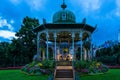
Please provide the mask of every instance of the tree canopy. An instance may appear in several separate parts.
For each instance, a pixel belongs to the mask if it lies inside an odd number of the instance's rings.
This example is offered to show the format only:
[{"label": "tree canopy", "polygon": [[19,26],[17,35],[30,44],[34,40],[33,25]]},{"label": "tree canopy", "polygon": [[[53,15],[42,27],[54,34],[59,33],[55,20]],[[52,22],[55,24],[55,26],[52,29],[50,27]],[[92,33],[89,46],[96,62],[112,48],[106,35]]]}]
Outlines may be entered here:
[{"label": "tree canopy", "polygon": [[[31,18],[27,16],[23,19],[23,21],[21,25],[21,29],[17,32],[16,32],[15,36],[18,38],[13,38],[11,43],[3,42],[0,43],[0,58],[1,56],[0,60],[1,58],[0,62],[2,61],[1,60],[5,63],[4,64],[3,66],[11,65],[12,66],[20,65],[21,63],[21,65],[24,64],[31,62],[33,58],[33,55],[37,54],[36,53],[36,33],[34,33],[33,29],[38,26],[40,25],[39,22],[39,20],[35,18]],[[3,64],[3,63],[1,63],[0,63],[0,66]]]}]

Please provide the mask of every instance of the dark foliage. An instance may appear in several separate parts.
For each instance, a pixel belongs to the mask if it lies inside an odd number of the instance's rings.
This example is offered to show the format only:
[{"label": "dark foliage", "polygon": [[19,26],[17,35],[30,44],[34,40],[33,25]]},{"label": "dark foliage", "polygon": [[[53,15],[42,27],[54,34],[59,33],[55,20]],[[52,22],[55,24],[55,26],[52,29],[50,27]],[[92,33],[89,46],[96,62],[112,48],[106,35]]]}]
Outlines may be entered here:
[{"label": "dark foliage", "polygon": [[17,38],[12,39],[12,42],[11,43],[3,42],[0,43],[0,65],[1,67],[10,66],[18,66],[25,65],[27,63],[31,62],[33,58],[33,55],[36,54],[36,32],[35,34],[33,30],[35,26],[36,27],[39,26],[39,22],[38,19],[33,18],[29,18],[28,16],[24,18],[23,21],[22,26],[21,24],[21,29],[15,34]]},{"label": "dark foliage", "polygon": [[111,65],[118,65],[119,64],[120,66],[120,44],[118,44],[107,48],[103,48],[97,51],[96,56],[98,58],[95,58],[99,61],[101,61],[106,64]]}]

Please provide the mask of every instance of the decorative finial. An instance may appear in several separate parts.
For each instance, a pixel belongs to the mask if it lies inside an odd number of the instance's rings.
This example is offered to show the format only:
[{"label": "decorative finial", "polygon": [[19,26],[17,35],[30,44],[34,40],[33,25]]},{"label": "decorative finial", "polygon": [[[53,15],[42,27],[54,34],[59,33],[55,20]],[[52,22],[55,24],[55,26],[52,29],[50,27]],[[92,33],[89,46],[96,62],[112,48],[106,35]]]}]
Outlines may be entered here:
[{"label": "decorative finial", "polygon": [[63,10],[68,6],[65,4],[65,0],[63,0],[63,5],[62,3],[61,8],[63,8]]},{"label": "decorative finial", "polygon": [[84,24],[86,24],[86,18],[84,18],[82,22]]},{"label": "decorative finial", "polygon": [[47,19],[43,18],[43,24],[46,24],[46,20]]},{"label": "decorative finial", "polygon": [[97,24],[96,23],[95,28],[97,28]]},{"label": "decorative finial", "polygon": [[63,0],[63,3],[65,3],[65,0]]}]

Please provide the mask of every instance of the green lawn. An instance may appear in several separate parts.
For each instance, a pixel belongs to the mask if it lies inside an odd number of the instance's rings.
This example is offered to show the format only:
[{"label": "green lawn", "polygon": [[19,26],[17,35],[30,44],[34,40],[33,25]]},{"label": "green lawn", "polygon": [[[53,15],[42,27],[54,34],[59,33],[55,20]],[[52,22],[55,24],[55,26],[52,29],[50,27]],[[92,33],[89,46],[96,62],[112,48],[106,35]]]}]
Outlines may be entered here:
[{"label": "green lawn", "polygon": [[47,80],[49,76],[48,75],[36,76],[31,76],[21,73],[21,71],[19,70],[0,70],[0,80]]},{"label": "green lawn", "polygon": [[111,69],[107,72],[109,73],[99,75],[95,75],[87,76],[81,76],[80,79],[83,80],[120,80],[120,69]]},{"label": "green lawn", "polygon": [[[47,80],[48,78],[48,76],[47,75],[39,76],[32,76],[26,75],[20,72],[22,71],[18,70],[0,70],[0,80]],[[83,76],[79,77],[82,79],[80,80],[120,80],[120,69],[110,69],[108,73],[99,75],[89,76]]]}]

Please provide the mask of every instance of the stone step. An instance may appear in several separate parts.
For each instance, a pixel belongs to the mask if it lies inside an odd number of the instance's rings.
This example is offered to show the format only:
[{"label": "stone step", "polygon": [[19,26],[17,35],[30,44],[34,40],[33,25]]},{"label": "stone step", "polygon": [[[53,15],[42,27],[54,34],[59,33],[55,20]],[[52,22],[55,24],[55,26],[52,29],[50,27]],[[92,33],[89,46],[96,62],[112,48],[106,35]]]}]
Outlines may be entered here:
[{"label": "stone step", "polygon": [[58,69],[55,71],[67,72],[74,71],[71,69]]},{"label": "stone step", "polygon": [[57,74],[56,77],[57,78],[73,78],[73,75],[68,75],[64,74],[64,75]]},{"label": "stone step", "polygon": [[56,71],[56,78],[73,78],[73,70],[65,69],[60,69]]},{"label": "stone step", "polygon": [[53,80],[75,80],[72,78],[56,78]]},{"label": "stone step", "polygon": [[69,72],[56,72],[56,77],[60,78],[58,77],[62,78],[63,77],[68,78],[72,78],[73,77],[73,73],[71,72],[67,73]]},{"label": "stone step", "polygon": [[55,68],[60,69],[73,69],[73,67],[71,66],[58,66]]},{"label": "stone step", "polygon": [[57,61],[56,64],[57,62],[57,66],[72,66],[72,61]]}]

